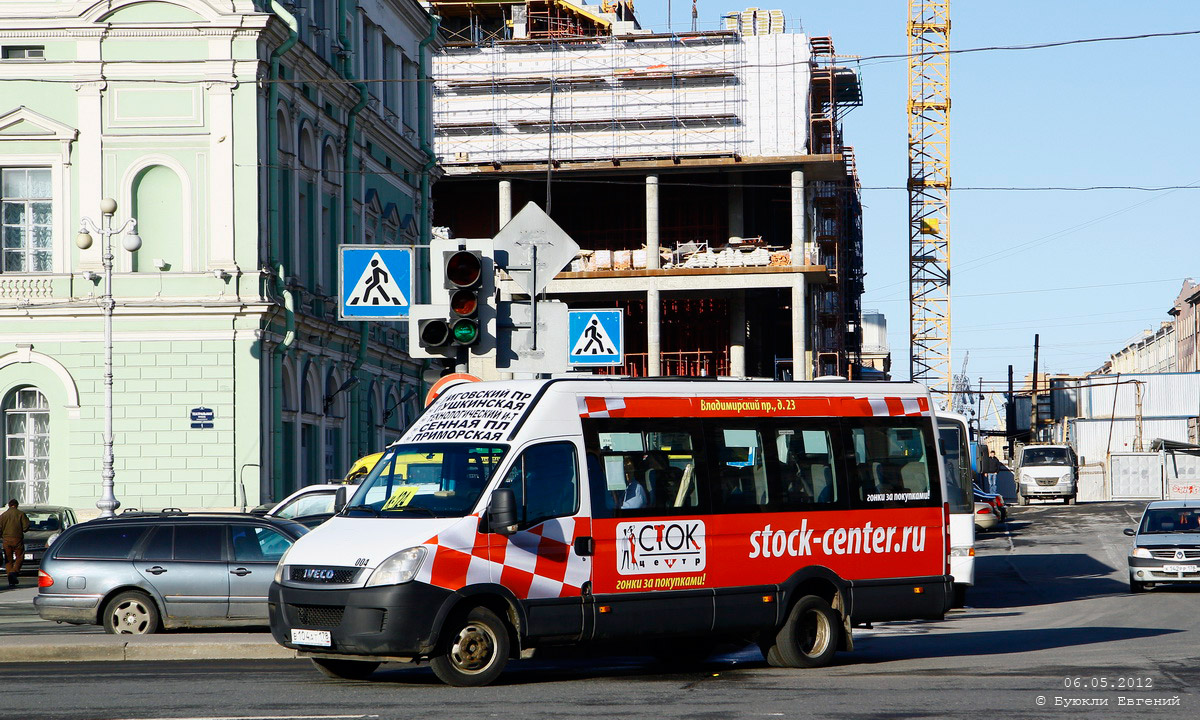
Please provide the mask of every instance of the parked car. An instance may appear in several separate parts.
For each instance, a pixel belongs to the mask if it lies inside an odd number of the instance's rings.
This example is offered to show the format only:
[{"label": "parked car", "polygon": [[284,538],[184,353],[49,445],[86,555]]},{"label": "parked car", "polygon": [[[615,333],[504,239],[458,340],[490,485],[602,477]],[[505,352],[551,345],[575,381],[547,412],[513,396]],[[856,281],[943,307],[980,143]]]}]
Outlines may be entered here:
[{"label": "parked car", "polygon": [[20,507],[30,520],[30,526],[24,537],[23,571],[34,572],[39,566],[48,545],[64,530],[78,523],[74,510],[70,507],[49,505],[31,505]]},{"label": "parked car", "polygon": [[1200,582],[1200,500],[1165,500],[1149,502],[1137,529],[1125,528],[1125,535],[1136,538],[1128,559],[1130,593],[1139,593],[1159,583],[1175,583]]},{"label": "parked car", "polygon": [[302,521],[309,517],[321,515],[329,516],[334,513],[338,489],[346,488],[346,498],[351,497],[358,488],[356,484],[327,483],[303,487],[271,506],[260,506],[251,511],[252,514],[291,519]]},{"label": "parked car", "polygon": [[1004,521],[1007,517],[1007,506],[1002,496],[995,493],[988,493],[976,487],[974,489],[974,501],[985,502],[992,506],[999,520]]},{"label": "parked car", "polygon": [[974,523],[977,532],[987,530],[996,526],[999,522],[999,517],[992,505],[986,502],[976,501],[974,504]]},{"label": "parked car", "polygon": [[1061,499],[1068,505],[1074,503],[1077,495],[1078,459],[1073,449],[1067,445],[1030,445],[1022,448],[1018,456],[1017,469],[1017,488],[1019,504],[1028,505],[1031,499]]},{"label": "parked car", "polygon": [[114,634],[147,634],[170,628],[263,625],[268,624],[267,593],[282,554],[309,529],[291,520],[230,513],[188,513],[172,510],[155,513],[131,512],[78,524],[68,529],[49,547],[39,571],[39,592],[33,603],[42,619],[79,624],[99,624]]}]

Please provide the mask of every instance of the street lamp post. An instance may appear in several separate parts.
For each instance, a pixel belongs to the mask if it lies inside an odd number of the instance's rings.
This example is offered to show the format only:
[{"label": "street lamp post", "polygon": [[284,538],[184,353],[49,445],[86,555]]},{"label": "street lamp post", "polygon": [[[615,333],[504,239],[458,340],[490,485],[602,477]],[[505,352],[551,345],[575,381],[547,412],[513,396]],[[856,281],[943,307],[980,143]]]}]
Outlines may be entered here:
[{"label": "street lamp post", "polygon": [[113,347],[112,324],[115,305],[112,294],[112,277],[113,267],[112,236],[127,232],[122,244],[125,249],[131,253],[141,248],[142,240],[136,233],[137,220],[130,218],[116,228],[112,228],[112,220],[117,208],[116,200],[105,198],[99,203],[103,221],[98,225],[85,216],[80,219],[80,230],[76,238],[76,244],[82,251],[92,246],[91,232],[101,236],[102,263],[104,284],[104,293],[101,299],[101,305],[104,315],[105,369],[104,379],[105,391],[105,427],[102,481],[102,496],[95,504],[101,511],[101,517],[113,517],[120,504],[114,493],[113,410]]}]

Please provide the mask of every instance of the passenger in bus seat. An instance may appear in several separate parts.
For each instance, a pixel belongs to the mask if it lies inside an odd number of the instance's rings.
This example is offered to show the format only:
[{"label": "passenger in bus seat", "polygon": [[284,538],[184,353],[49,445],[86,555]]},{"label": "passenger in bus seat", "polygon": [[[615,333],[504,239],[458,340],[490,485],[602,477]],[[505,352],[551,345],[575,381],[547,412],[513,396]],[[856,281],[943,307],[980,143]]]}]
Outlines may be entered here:
[{"label": "passenger in bus seat", "polygon": [[626,488],[620,504],[622,509],[638,509],[647,507],[650,503],[650,497],[646,489],[638,478],[638,472],[635,464],[630,456],[625,456],[624,467],[626,479]]}]

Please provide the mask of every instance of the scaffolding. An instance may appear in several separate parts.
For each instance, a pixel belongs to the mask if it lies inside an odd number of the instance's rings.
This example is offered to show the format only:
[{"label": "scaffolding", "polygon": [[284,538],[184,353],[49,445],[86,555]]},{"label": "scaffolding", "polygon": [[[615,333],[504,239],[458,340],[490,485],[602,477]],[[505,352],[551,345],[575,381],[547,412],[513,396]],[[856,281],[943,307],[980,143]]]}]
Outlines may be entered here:
[{"label": "scaffolding", "polygon": [[437,58],[434,117],[437,151],[445,165],[575,160],[734,155],[743,152],[745,92],[736,71],[745,64],[744,47],[735,34],[720,32],[685,39],[669,36],[553,40],[453,49]]},{"label": "scaffolding", "polygon": [[951,356],[949,195],[951,183],[949,168],[949,0],[910,0],[907,29],[909,61],[908,71],[909,167],[910,307],[911,379],[927,385],[936,398],[946,404],[950,397],[952,377]]}]

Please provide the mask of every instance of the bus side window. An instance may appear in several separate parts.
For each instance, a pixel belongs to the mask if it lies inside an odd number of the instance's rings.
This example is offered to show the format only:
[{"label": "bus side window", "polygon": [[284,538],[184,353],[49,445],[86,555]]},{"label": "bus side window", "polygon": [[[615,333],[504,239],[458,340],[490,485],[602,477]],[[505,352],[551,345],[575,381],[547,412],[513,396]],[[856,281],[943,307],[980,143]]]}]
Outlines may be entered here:
[{"label": "bus side window", "polygon": [[521,515],[522,525],[527,527],[552,518],[574,515],[578,507],[578,478],[575,448],[571,443],[558,442],[535,445],[527,448],[515,462],[501,486],[511,488],[522,511]]},{"label": "bus side window", "polygon": [[717,427],[714,435],[716,443],[717,475],[714,489],[714,499],[716,506],[730,512],[754,512],[769,504],[772,500],[768,487],[762,436],[759,430],[747,428],[725,428]]},{"label": "bus side window", "polygon": [[855,420],[850,423],[849,434],[852,456],[852,501],[855,507],[872,507],[884,502],[926,503],[941,500],[932,493],[932,481],[939,469],[929,467],[928,439],[914,420],[896,418],[889,420]]},{"label": "bus side window", "polygon": [[776,430],[776,443],[782,492],[782,501],[786,507],[821,505],[835,505],[839,499],[831,439],[828,430],[789,428]]}]

